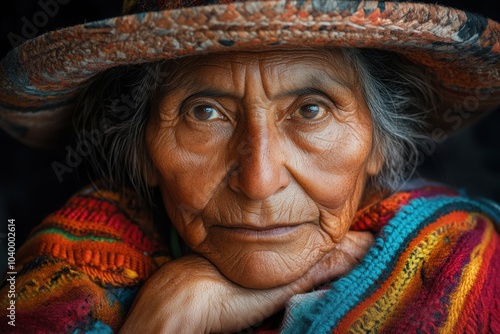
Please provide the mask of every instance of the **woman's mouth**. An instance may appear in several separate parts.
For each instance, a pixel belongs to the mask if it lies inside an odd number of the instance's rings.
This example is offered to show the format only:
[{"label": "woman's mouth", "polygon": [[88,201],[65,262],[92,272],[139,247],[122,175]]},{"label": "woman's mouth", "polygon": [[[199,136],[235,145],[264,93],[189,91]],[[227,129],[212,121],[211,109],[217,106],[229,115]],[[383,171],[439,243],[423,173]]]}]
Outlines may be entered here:
[{"label": "woman's mouth", "polygon": [[251,240],[262,240],[260,241],[268,240],[287,239],[297,233],[305,223],[300,223],[296,224],[278,225],[259,227],[249,225],[240,225],[228,226],[216,225],[212,226],[217,233],[221,233],[222,235],[232,239]]}]

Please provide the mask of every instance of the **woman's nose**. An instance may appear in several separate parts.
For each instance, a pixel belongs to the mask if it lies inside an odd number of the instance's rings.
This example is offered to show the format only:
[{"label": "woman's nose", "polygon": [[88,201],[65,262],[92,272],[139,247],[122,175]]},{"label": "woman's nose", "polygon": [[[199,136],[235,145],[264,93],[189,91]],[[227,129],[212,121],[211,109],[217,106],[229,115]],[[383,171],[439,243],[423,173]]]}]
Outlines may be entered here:
[{"label": "woman's nose", "polygon": [[229,185],[232,190],[238,192],[243,193],[249,198],[253,200],[263,200],[285,188],[290,183],[290,176],[288,171],[285,166],[286,154],[280,144],[278,131],[273,123],[265,125],[255,126],[247,131],[243,141],[238,144],[236,149],[237,159],[237,163],[235,167],[229,175]]}]

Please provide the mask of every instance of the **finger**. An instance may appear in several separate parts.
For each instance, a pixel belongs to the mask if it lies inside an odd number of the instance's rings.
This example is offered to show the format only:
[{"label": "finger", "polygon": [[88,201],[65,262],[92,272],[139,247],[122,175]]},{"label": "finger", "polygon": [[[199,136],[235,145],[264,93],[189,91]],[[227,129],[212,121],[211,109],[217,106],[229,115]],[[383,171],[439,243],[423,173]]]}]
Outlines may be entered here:
[{"label": "finger", "polygon": [[298,280],[293,288],[296,289],[296,293],[301,293],[309,290],[316,286],[327,282],[349,273],[362,259],[368,250],[374,244],[374,236],[369,232],[361,232],[349,231],[341,240],[337,246],[333,250],[329,252],[300,279]]},{"label": "finger", "polygon": [[348,231],[338,244],[336,249],[341,251],[349,255],[358,262],[364,257],[369,248],[373,246],[374,242],[374,237],[372,233],[368,232]]},{"label": "finger", "polygon": [[318,270],[323,270],[329,280],[345,275],[349,272],[360,262],[374,242],[374,236],[369,232],[363,232],[349,231],[340,241],[336,248],[327,254],[325,256],[319,264]]}]

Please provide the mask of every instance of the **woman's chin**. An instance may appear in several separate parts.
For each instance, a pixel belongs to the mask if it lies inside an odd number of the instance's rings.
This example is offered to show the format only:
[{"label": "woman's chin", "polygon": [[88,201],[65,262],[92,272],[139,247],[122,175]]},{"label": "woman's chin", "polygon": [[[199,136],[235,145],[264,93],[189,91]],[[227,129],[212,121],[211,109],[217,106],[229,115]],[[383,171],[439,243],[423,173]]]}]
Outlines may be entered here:
[{"label": "woman's chin", "polygon": [[261,289],[269,289],[278,287],[292,283],[303,277],[306,272],[311,268],[314,263],[309,263],[302,261],[299,262],[282,260],[283,259],[276,260],[276,253],[271,256],[265,252],[259,252],[246,257],[235,264],[226,267],[224,264],[216,264],[222,274],[235,283],[246,288]]}]

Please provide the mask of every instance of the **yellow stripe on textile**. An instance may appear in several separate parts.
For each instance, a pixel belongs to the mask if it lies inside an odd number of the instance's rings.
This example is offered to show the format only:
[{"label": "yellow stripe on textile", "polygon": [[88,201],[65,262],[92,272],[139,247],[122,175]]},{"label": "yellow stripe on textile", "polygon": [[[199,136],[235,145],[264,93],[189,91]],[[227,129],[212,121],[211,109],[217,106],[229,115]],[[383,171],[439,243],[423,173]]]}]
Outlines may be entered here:
[{"label": "yellow stripe on textile", "polygon": [[[382,328],[388,319],[390,319],[397,310],[396,305],[404,300],[404,296],[419,271],[419,268],[424,265],[425,261],[438,246],[443,243],[445,239],[450,237],[448,231],[454,231],[454,234],[459,235],[461,231],[467,231],[473,228],[477,222],[473,219],[467,219],[465,212],[454,212],[437,220],[436,223],[430,225],[423,229],[420,237],[415,238],[410,247],[405,253],[409,253],[411,248],[411,253],[402,257],[404,261],[396,264],[392,275],[393,279],[389,278],[390,285],[380,297],[373,296],[366,300],[370,306],[358,316],[356,320],[352,325],[348,327],[350,332],[356,332],[375,331]],[[340,329],[348,330],[344,326],[348,324],[340,322]]]},{"label": "yellow stripe on textile", "polygon": [[484,253],[492,238],[494,231],[493,225],[486,217],[485,222],[487,225],[481,242],[476,246],[471,254],[471,260],[464,269],[457,290],[451,295],[450,302],[449,316],[443,326],[439,330],[439,332],[445,334],[452,333],[461,315],[464,304],[468,294],[476,282],[477,275],[480,270],[482,264]]},{"label": "yellow stripe on textile", "polygon": [[[440,238],[444,237],[444,227],[438,229],[435,233],[429,235],[426,239],[421,241],[419,246],[414,249],[406,260],[402,270],[401,270],[385,293],[365,311],[359,319],[350,327],[350,331],[358,333],[365,331],[374,331],[376,327],[381,328],[384,324],[391,316],[395,311],[395,306],[405,292],[407,287],[412,281],[418,272],[419,267],[423,264],[422,259],[427,258],[432,248],[439,243]],[[363,319],[370,319],[370,321],[366,321]]]}]

